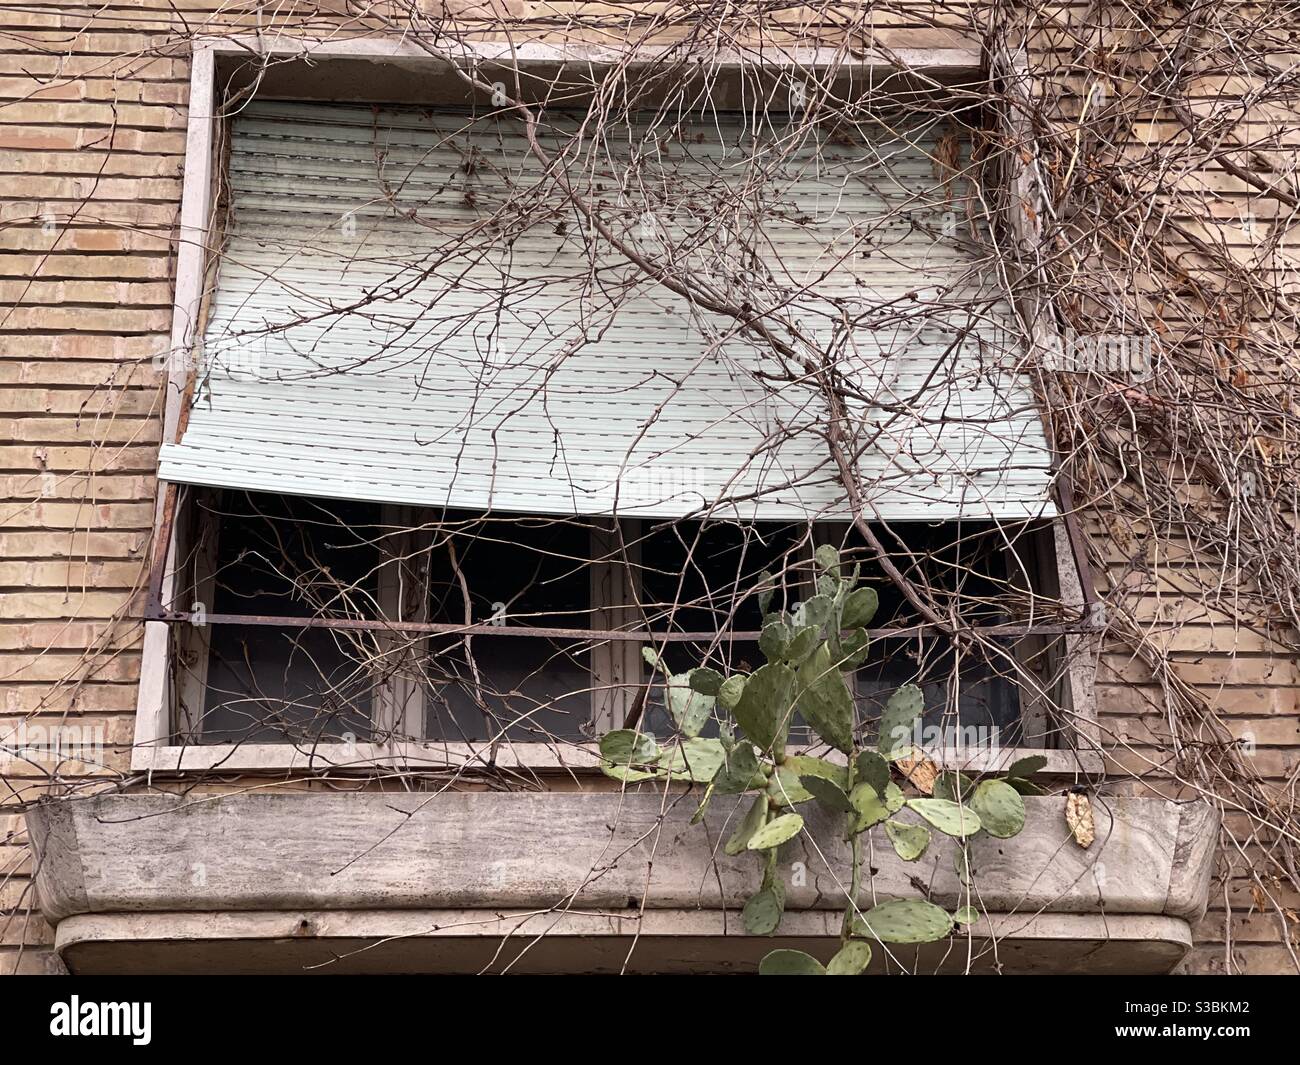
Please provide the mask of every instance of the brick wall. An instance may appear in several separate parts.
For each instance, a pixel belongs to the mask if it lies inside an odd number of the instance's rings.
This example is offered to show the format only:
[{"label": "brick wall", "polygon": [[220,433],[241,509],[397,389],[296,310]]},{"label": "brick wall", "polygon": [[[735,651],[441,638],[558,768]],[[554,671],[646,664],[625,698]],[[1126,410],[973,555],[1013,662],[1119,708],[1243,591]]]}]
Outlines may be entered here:
[{"label": "brick wall", "polygon": [[[0,337],[0,650],[0,734],[36,742],[60,728],[68,739],[103,740],[105,753],[70,747],[55,772],[67,789],[127,774],[138,672],[142,567],[151,527],[162,380],[149,360],[168,343],[175,226],[183,161],[187,62],[144,55],[162,36],[140,31],[149,20],[160,31],[175,20],[161,5],[108,5],[97,18],[92,5],[63,4],[57,14],[5,4],[0,15]],[[40,791],[49,778],[49,766],[10,759],[0,795],[0,911],[0,972],[57,971],[50,930],[31,906],[30,863],[21,817],[8,812]]]}]

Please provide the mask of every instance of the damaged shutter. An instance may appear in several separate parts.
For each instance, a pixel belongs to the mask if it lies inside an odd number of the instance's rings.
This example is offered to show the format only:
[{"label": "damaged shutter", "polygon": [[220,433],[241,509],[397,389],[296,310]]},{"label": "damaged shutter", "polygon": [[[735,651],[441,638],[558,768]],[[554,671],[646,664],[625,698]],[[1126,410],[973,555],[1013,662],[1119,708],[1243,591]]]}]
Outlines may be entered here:
[{"label": "damaged shutter", "polygon": [[[611,246],[543,173],[517,122],[446,112],[260,102],[241,110],[232,125],[225,232],[188,422],[181,442],[163,447],[160,474],[169,481],[274,492],[479,510],[678,516],[708,511],[745,518],[837,517],[848,513],[838,471],[826,444],[826,383],[838,390],[850,418],[843,429],[863,502],[881,518],[1030,517],[1049,513],[1050,455],[1033,399],[1015,372],[1016,351],[995,282],[961,245],[968,207],[936,178],[931,135],[806,134],[800,141],[735,119],[574,141],[568,128],[544,128],[541,143],[566,159],[567,177],[629,250],[677,277],[688,273],[749,315],[753,299],[772,305],[797,355],[782,359],[728,316],[681,296]],[[760,172],[764,191],[737,196]]]}]

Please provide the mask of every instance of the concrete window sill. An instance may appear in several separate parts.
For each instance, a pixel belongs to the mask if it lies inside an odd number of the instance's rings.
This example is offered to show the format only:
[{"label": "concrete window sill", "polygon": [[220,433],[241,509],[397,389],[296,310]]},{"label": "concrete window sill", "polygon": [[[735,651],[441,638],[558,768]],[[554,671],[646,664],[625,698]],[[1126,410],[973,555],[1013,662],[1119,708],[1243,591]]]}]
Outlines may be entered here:
[{"label": "concrete window sill", "polygon": [[[296,793],[189,797],[123,795],[44,802],[28,813],[42,911],[56,927],[56,950],[73,973],[599,971],[751,971],[766,951],[787,944],[830,956],[837,933],[846,852],[837,826],[805,805],[813,840],[799,836],[780,852],[788,892],[787,915],[777,938],[747,937],[738,911],[756,885],[756,861],[722,856],[721,845],[743,807],[716,801],[703,825],[689,826],[696,796],[660,794],[451,792],[437,795]],[[980,903],[988,916],[956,939],[924,948],[893,948],[893,967],[913,969],[1020,972],[1168,972],[1190,948],[1190,926],[1205,910],[1219,816],[1208,805],[1129,797],[1095,799],[1097,841],[1085,852],[1067,836],[1061,795],[1027,799],[1027,828],[1013,840],[977,839],[972,851]],[[876,898],[913,897],[927,884],[933,901],[950,909],[965,904],[951,841],[940,836],[920,862],[904,863],[878,847],[866,891]]]}]

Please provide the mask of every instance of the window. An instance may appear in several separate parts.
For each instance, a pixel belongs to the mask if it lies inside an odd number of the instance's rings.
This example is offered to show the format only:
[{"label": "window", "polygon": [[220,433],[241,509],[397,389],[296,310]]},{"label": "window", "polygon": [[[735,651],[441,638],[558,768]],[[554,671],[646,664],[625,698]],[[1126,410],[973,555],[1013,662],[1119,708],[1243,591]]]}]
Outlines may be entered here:
[{"label": "window", "polygon": [[[1060,650],[990,631],[958,640],[929,631],[848,525],[686,520],[659,523],[437,512],[229,491],[200,493],[195,500],[198,533],[191,563],[195,616],[179,708],[186,743],[310,745],[347,739],[375,742],[395,738],[438,744],[582,744],[603,728],[632,724],[665,735],[674,727],[664,704],[662,670],[652,670],[640,651],[654,647],[666,669],[677,674],[706,663],[726,673],[750,672],[764,662],[755,637],[763,622],[756,590],[775,584],[772,609],[791,608],[813,592],[815,545],[831,542],[880,594],[881,606],[872,628],[885,631],[852,679],[866,731],[886,698],[902,683],[919,682],[926,694],[926,746],[1054,746],[1053,723],[1036,711],[1061,673]],[[947,611],[987,627],[1013,624],[1016,601],[1045,612],[1058,590],[1043,578],[1048,529],[955,522],[883,526],[877,535],[894,540],[891,556],[901,572]],[[794,741],[817,745],[817,737],[796,720]]]},{"label": "window", "polygon": [[[600,205],[603,230],[552,182],[512,124],[435,78],[453,106],[371,107],[292,99],[292,64],[277,64],[226,120],[212,121],[225,42],[196,54],[189,143],[201,180],[187,183],[173,348],[201,356],[177,373],[159,474],[169,486],[158,515],[164,550],[155,564],[138,745],[250,746],[249,765],[290,764],[270,748],[358,747],[381,752],[575,745],[629,720],[665,728],[661,681],[640,654],[653,644],[671,670],[703,662],[739,669],[756,661],[753,583],[764,570],[780,574],[779,603],[794,604],[812,579],[811,551],[826,539],[863,553],[847,524],[843,485],[826,448],[827,402],[806,373],[671,283],[693,270],[721,293],[748,293],[817,352],[833,354],[861,491],[897,564],[964,616],[1013,627],[957,640],[918,631],[884,574],[870,574],[885,603],[876,625],[890,629],[853,680],[865,717],[902,678],[925,683],[935,726],[959,719],[1010,730],[1018,743],[1053,745],[1066,681],[1054,508],[1050,448],[1009,349],[996,284],[971,261],[960,232],[983,225],[983,199],[934,167],[955,120],[937,112],[901,108],[885,122],[825,130],[750,111],[659,110],[631,115],[618,136],[573,137],[582,124],[549,110],[543,145]],[[763,209],[742,219],[729,212],[736,188]],[[659,271],[631,267],[631,258],[659,256]]]}]

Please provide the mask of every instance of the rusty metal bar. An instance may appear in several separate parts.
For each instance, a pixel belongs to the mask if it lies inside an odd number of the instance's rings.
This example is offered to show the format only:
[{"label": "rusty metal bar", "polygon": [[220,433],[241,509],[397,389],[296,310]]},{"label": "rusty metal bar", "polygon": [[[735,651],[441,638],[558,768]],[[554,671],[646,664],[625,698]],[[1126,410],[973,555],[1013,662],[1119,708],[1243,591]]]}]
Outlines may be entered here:
[{"label": "rusty metal bar", "polygon": [[[762,633],[755,631],[718,630],[694,632],[656,632],[649,630],[606,630],[552,627],[391,621],[363,619],[222,614],[199,614],[181,611],[161,611],[150,619],[171,623],[237,625],[302,629],[326,629],[409,633],[417,635],[438,634],[661,643],[666,642],[703,642],[723,638],[742,641],[757,641]],[[1052,636],[1093,631],[1091,623],[1085,619],[1077,623],[1020,625],[1014,624],[958,626],[958,631],[1003,637]],[[917,637],[933,633],[936,626],[917,625],[907,627],[866,630],[872,639]]]}]

